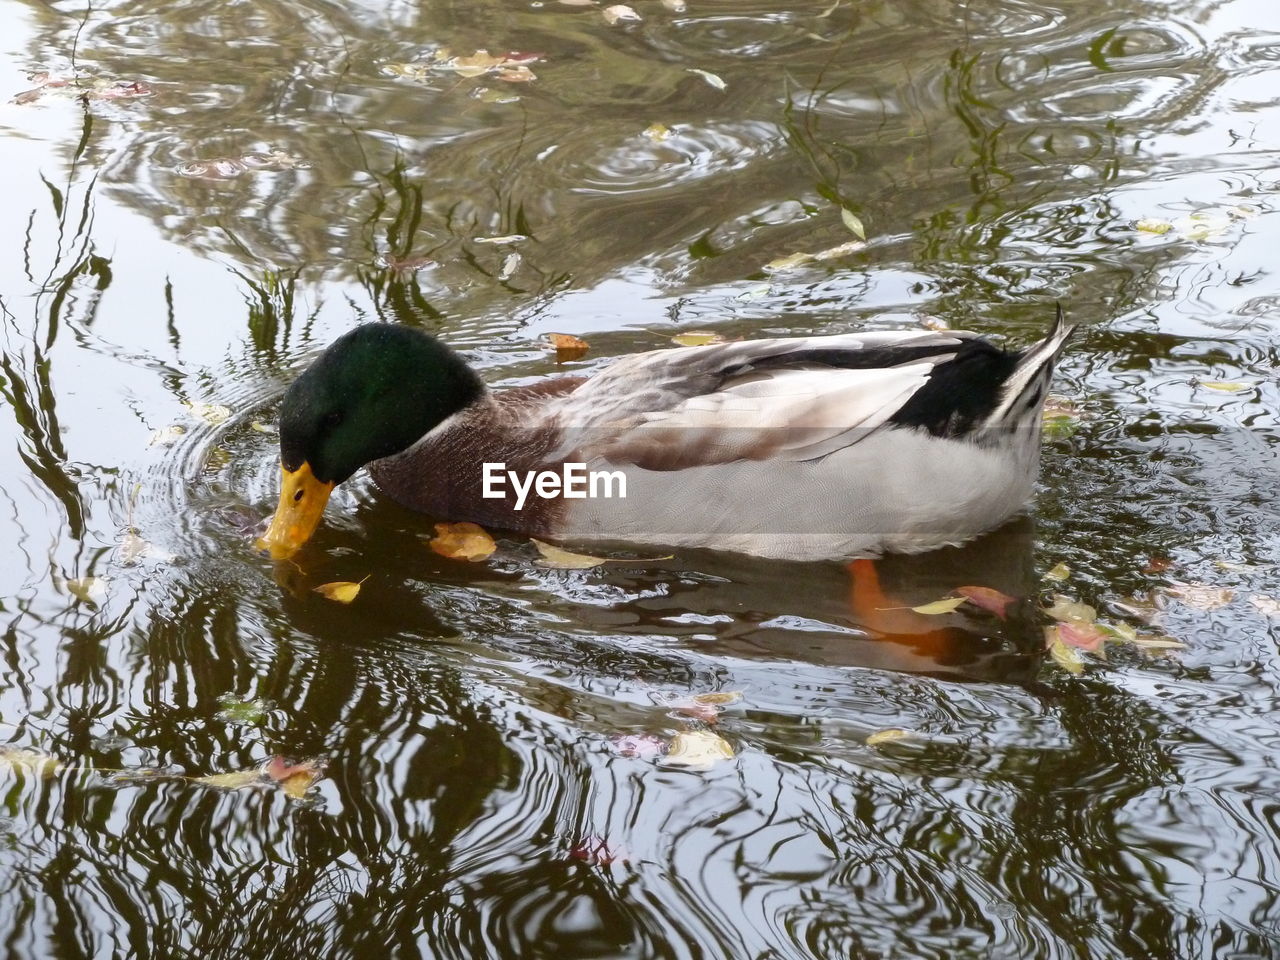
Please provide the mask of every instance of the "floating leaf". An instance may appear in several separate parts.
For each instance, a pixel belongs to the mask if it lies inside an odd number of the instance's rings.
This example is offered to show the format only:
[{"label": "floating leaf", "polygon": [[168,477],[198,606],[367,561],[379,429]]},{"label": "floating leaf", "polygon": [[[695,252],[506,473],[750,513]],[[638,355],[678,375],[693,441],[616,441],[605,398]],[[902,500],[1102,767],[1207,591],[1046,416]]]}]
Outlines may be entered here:
[{"label": "floating leaf", "polygon": [[217,718],[225,722],[247,725],[256,725],[261,723],[265,718],[268,711],[274,707],[273,701],[260,698],[251,700],[243,700],[230,694],[219,697],[219,703],[222,708],[217,714]]},{"label": "floating leaf", "polygon": [[661,0],[663,7],[677,13],[685,12],[687,8],[685,0]]},{"label": "floating leaf", "polygon": [[229,790],[236,790],[256,783],[261,782],[261,770],[254,769],[211,775],[192,779],[193,783]]},{"label": "floating leaf", "polygon": [[469,522],[435,524],[436,536],[428,541],[428,546],[436,553],[447,558],[478,562],[492,555],[496,549],[496,544],[493,538],[479,525]]},{"label": "floating leaf", "polygon": [[671,131],[665,125],[656,122],[651,124],[643,131],[643,135],[649,139],[656,142],[663,142],[671,137]]},{"label": "floating leaf", "polygon": [[1016,602],[1017,599],[992,588],[980,586],[961,586],[954,591],[975,605],[994,614],[1001,619],[1006,619],[1008,607]]},{"label": "floating leaf", "polygon": [[470,56],[455,57],[447,61],[448,67],[460,76],[469,78],[479,76],[489,72],[502,65],[505,61],[505,57],[490,55],[487,50],[480,49]]},{"label": "floating leaf", "polygon": [[708,84],[717,90],[724,91],[727,89],[727,83],[719,75],[697,68],[686,68],[686,72],[692,73],[702,78]]},{"label": "floating leaf", "polygon": [[841,208],[841,218],[845,226],[860,240],[866,240],[865,228],[861,220],[852,211],[847,208]]},{"label": "floating leaf", "polygon": [[324,762],[316,759],[306,760],[294,763],[280,756],[274,756],[260,768],[261,774],[280,785],[284,793],[292,799],[303,800],[308,790],[323,774]]},{"label": "floating leaf", "polygon": [[557,361],[563,361],[577,359],[583,356],[589,349],[588,342],[570,334],[558,333],[551,333],[546,336],[555,349]]},{"label": "floating leaf", "polygon": [[698,703],[715,705],[720,706],[731,705],[742,700],[743,696],[742,691],[715,691],[693,695],[692,700]]},{"label": "floating leaf", "polygon": [[1097,623],[1071,620],[1059,623],[1046,629],[1056,631],[1055,640],[1072,647],[1096,654],[1102,648],[1106,635]]},{"label": "floating leaf", "polygon": [[210,425],[219,425],[227,421],[231,415],[231,409],[224,405],[198,402],[184,404],[190,411],[192,415]]},{"label": "floating leaf", "polygon": [[7,767],[18,772],[28,772],[46,779],[58,772],[62,764],[54,757],[34,749],[8,746],[0,746],[0,767]]},{"label": "floating leaf", "polygon": [[723,707],[738,702],[742,695],[737,691],[724,691],[681,697],[669,698],[662,701],[664,705],[681,714],[708,723],[716,723]]},{"label": "floating leaf", "polygon": [[96,607],[105,598],[108,580],[102,577],[90,576],[82,578],[69,578],[64,581],[65,588],[77,599]]},{"label": "floating leaf", "polygon": [[539,566],[554,569],[589,569],[605,563],[606,559],[569,551],[531,537],[532,542],[542,556],[537,562]]},{"label": "floating leaf", "polygon": [[685,332],[672,337],[672,342],[682,346],[692,347],[697,346],[704,346],[724,342],[725,338],[715,332],[698,330]]},{"label": "floating leaf", "polygon": [[750,301],[760,299],[769,295],[772,291],[772,287],[768,283],[756,285],[737,295],[736,299],[742,301]]},{"label": "floating leaf", "polygon": [[362,585],[369,577],[368,575],[359,582],[339,581],[322,584],[313,588],[313,591],[319,593],[327,599],[348,605],[358,596]]},{"label": "floating leaf", "polygon": [[1055,627],[1046,627],[1046,648],[1054,661],[1064,669],[1073,674],[1083,674],[1085,665],[1083,658],[1079,651],[1066,645],[1058,636]]},{"label": "floating leaf", "polygon": [[192,179],[221,180],[233,179],[247,172],[274,172],[310,168],[310,162],[278,150],[267,153],[248,153],[238,157],[223,157],[193,160],[178,166],[178,175]]},{"label": "floating leaf", "polygon": [[1137,221],[1134,226],[1137,231],[1161,235],[1168,233],[1173,229],[1173,224],[1168,220],[1153,218],[1144,218]]},{"label": "floating leaf", "polygon": [[1060,562],[1043,575],[1043,579],[1055,582],[1062,582],[1070,578],[1071,574],[1069,566],[1064,562]]},{"label": "floating leaf", "polygon": [[480,244],[507,245],[518,243],[529,239],[526,235],[515,234],[489,237],[477,237],[473,238],[473,242]]},{"label": "floating leaf", "polygon": [[661,762],[666,765],[686,767],[692,769],[708,769],[721,760],[732,759],[735,754],[729,743],[713,732],[702,730],[681,732],[673,737],[669,743],[667,753]]},{"label": "floating leaf", "polygon": [[151,550],[151,545],[133,532],[129,532],[122,538],[118,551],[119,563],[123,566],[131,566],[139,562]]},{"label": "floating leaf", "polygon": [[257,432],[269,435],[274,435],[278,433],[277,427],[257,421],[251,421],[250,428]]},{"label": "floating leaf", "polygon": [[880,730],[868,736],[865,742],[867,746],[876,746],[885,743],[898,741],[915,737],[917,735],[909,730],[898,728],[889,728]]},{"label": "floating leaf", "polygon": [[1096,609],[1088,604],[1072,600],[1068,597],[1060,595],[1055,595],[1053,604],[1044,610],[1046,614],[1055,620],[1062,622],[1070,622],[1091,623],[1097,620]]},{"label": "floating leaf", "polygon": [[934,331],[943,331],[951,329],[950,325],[945,319],[928,316],[919,316],[918,321],[919,325],[926,329]]},{"label": "floating leaf", "polygon": [[529,538],[541,555],[536,565],[550,569],[586,569],[612,562],[619,563],[654,562],[673,559],[673,555],[645,558],[604,558],[572,552],[534,538]]},{"label": "floating leaf", "polygon": [[1214,390],[1231,393],[1238,393],[1252,389],[1253,384],[1241,382],[1213,381],[1201,380],[1199,386]]},{"label": "floating leaf", "polygon": [[927,615],[939,615],[953,612],[969,600],[965,596],[942,599],[910,608],[914,612]]},{"label": "floating leaf", "polygon": [[646,759],[664,754],[667,748],[667,743],[663,738],[650,734],[620,734],[609,737],[610,746],[621,756]]},{"label": "floating leaf", "polygon": [[1116,640],[1124,642],[1133,642],[1137,640],[1138,636],[1137,629],[1131,625],[1123,622],[1112,625],[1099,622],[1095,625],[1100,629],[1109,637]]},{"label": "floating leaf", "polygon": [[623,4],[617,4],[604,8],[602,11],[604,18],[608,24],[613,25],[623,21],[641,21],[642,17],[631,7]]},{"label": "floating leaf", "polygon": [[166,447],[171,445],[187,433],[186,427],[179,425],[171,425],[154,431],[149,440],[148,446],[157,446]]},{"label": "floating leaf", "polygon": [[1217,610],[1229,604],[1234,598],[1234,590],[1195,583],[1175,583],[1165,588],[1164,593],[1191,607],[1205,611]]}]

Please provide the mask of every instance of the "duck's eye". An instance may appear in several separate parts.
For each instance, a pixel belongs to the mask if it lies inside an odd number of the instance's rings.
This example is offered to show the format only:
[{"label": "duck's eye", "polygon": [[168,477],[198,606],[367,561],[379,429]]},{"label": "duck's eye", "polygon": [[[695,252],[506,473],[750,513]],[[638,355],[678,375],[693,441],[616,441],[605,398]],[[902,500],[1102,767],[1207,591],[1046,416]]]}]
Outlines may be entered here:
[{"label": "duck's eye", "polygon": [[332,411],[324,416],[323,423],[327,429],[331,429],[339,425],[343,420],[343,414],[339,411]]}]

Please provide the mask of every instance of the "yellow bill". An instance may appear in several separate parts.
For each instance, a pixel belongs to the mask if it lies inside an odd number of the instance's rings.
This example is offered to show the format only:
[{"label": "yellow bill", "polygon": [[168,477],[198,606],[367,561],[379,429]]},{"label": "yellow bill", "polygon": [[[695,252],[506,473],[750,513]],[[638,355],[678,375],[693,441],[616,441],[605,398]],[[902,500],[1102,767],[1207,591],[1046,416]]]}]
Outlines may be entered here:
[{"label": "yellow bill", "polygon": [[310,538],[319,524],[326,504],[335,485],[333,482],[321,482],[314,475],[309,464],[305,462],[293,472],[281,466],[282,478],[280,500],[267,532],[257,542],[257,547],[268,551],[273,559],[285,559],[297,552]]}]

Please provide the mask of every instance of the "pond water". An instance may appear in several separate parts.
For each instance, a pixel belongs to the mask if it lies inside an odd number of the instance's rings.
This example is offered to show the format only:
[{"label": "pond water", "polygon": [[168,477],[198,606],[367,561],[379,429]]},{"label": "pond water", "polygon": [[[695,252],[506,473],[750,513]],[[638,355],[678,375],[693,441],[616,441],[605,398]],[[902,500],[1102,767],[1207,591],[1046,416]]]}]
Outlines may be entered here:
[{"label": "pond water", "polygon": [[[1265,957],[1280,951],[1280,717],[1277,361],[1280,38],[1271,1],[634,0],[635,21],[577,2],[54,2],[8,2],[0,13],[0,326],[0,744],[0,936],[7,957]],[[432,521],[397,508],[362,479],[341,490],[313,550],[275,566],[250,546],[277,493],[274,421],[283,387],[327,342],[359,321],[383,318],[439,333],[499,386],[582,372],[694,329],[741,337],[920,328],[923,316],[1024,344],[1048,327],[1057,300],[1082,327],[1063,361],[1040,487],[1029,515],[971,546],[882,564],[885,591],[913,606],[977,584],[1021,598],[1007,622],[972,606],[889,636],[852,612],[844,565],[769,562],[707,552],[572,571],[542,569],[529,542],[511,536],[482,564],[443,559],[422,543]],[[1044,652],[1053,594],[1090,604],[1125,639],[1063,664]],[[680,737],[731,749],[705,769],[678,766],[654,751]],[[281,780],[200,779],[253,770],[276,756],[304,766]],[[558,364],[544,337],[557,331],[588,340],[586,357]],[[368,578],[346,607],[314,593],[316,584]],[[805,261],[853,239],[843,208],[865,228],[866,247]]]}]

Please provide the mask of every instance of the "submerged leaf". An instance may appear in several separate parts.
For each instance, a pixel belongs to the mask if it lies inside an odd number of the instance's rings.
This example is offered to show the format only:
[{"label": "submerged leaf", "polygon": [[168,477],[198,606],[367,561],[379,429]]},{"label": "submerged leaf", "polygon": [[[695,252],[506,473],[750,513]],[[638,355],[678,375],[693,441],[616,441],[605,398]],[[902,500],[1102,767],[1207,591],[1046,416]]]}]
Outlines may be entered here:
[{"label": "submerged leaf", "polygon": [[522,263],[522,257],[520,253],[516,252],[512,252],[505,257],[502,263],[497,277],[499,281],[506,281],[511,278]]},{"label": "submerged leaf", "polygon": [[727,89],[727,83],[719,75],[697,68],[686,68],[686,72],[692,73],[701,77],[704,81],[717,90],[724,91]]},{"label": "submerged leaf", "polygon": [[230,693],[219,698],[219,703],[222,708],[217,714],[217,718],[225,722],[249,725],[257,725],[264,720],[268,711],[274,707],[273,701],[260,698],[251,700],[243,700]]},{"label": "submerged leaf", "polygon": [[604,18],[608,24],[613,25],[621,21],[639,21],[643,19],[632,7],[622,4],[617,4],[604,8],[602,11]]},{"label": "submerged leaf", "polygon": [[61,763],[55,757],[33,749],[20,747],[0,746],[0,767],[7,767],[19,772],[30,772],[40,777],[45,778],[52,776],[61,768]]},{"label": "submerged leaf", "polygon": [[703,730],[681,732],[673,737],[668,746],[667,754],[661,761],[664,765],[678,766],[694,769],[708,769],[721,760],[732,759],[735,754],[730,744],[715,733]]},{"label": "submerged leaf", "polygon": [[362,585],[369,578],[369,574],[359,582],[339,581],[322,584],[312,588],[314,592],[319,593],[327,599],[344,604],[349,604],[358,596]]},{"label": "submerged leaf", "polygon": [[764,269],[769,272],[785,271],[800,266],[813,260],[813,255],[801,252],[797,252],[789,255],[777,258],[765,264]]},{"label": "submerged leaf", "polygon": [[185,427],[180,425],[171,425],[154,431],[149,440],[148,446],[159,446],[166,447],[171,445],[181,437],[185,435],[187,431]]},{"label": "submerged leaf", "polygon": [[842,257],[864,250],[866,243],[860,240],[853,240],[814,253],[811,258],[817,261],[825,261]]},{"label": "submerged leaf", "polygon": [[961,596],[942,599],[910,608],[913,612],[928,615],[938,615],[952,613],[969,600],[967,597]]},{"label": "submerged leaf", "polygon": [[1016,602],[1016,598],[989,587],[979,586],[961,586],[954,591],[975,605],[994,614],[1001,619],[1006,619],[1008,607]]},{"label": "submerged leaf", "polygon": [[447,558],[478,562],[492,555],[496,549],[496,542],[481,526],[471,522],[435,523],[436,536],[428,541],[428,546],[436,553]]},{"label": "submerged leaf", "polygon": [[880,744],[903,740],[915,737],[917,735],[909,730],[898,728],[889,728],[880,730],[868,736],[865,742],[867,746],[876,746]]},{"label": "submerged leaf", "polygon": [[666,752],[667,742],[654,734],[641,734],[622,734],[611,736],[609,740],[611,746],[620,756],[639,758],[648,758],[662,755]]},{"label": "submerged leaf", "polygon": [[861,220],[852,211],[847,208],[841,208],[841,218],[846,227],[860,240],[866,240],[865,228]]},{"label": "submerged leaf", "polygon": [[1221,588],[1199,583],[1174,583],[1163,589],[1167,595],[1175,598],[1187,605],[1203,611],[1213,611],[1224,607],[1234,599],[1234,591],[1228,588]]},{"label": "submerged leaf", "polygon": [[577,359],[584,355],[589,349],[588,342],[570,334],[558,333],[551,333],[546,336],[555,349],[557,361]]}]

